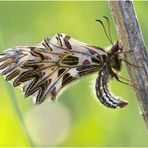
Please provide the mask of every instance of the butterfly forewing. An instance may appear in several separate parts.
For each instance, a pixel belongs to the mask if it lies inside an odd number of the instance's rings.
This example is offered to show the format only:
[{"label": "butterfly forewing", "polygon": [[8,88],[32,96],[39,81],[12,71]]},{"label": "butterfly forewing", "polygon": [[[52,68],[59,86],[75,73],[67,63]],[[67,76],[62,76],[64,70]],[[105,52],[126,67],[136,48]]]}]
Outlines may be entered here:
[{"label": "butterfly forewing", "polygon": [[44,101],[48,97],[54,100],[58,93],[64,86],[77,79],[85,75],[87,75],[97,71],[101,68],[104,63],[103,58],[107,54],[103,49],[90,46],[82,42],[80,42],[64,34],[58,34],[53,37],[44,39],[42,42],[35,46],[21,47],[12,48],[4,51],[4,53],[0,55],[0,71],[4,76],[5,79],[12,82],[13,86],[18,86],[22,87],[26,97],[31,95],[36,97],[36,103],[40,103]]}]

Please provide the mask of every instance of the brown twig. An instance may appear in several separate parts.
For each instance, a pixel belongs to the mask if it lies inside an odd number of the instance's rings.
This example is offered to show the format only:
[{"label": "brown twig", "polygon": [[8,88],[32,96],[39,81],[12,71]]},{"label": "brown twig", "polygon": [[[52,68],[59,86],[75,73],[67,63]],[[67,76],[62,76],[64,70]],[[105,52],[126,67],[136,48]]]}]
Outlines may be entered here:
[{"label": "brown twig", "polygon": [[140,88],[140,90],[136,89],[134,89],[137,95],[138,100],[140,109],[141,109],[142,115],[146,124],[146,125],[148,129],[148,57],[144,43],[141,31],[138,22],[134,8],[132,1],[109,1],[109,4],[112,14],[115,24],[116,29],[118,34],[119,43],[125,52],[130,50],[133,52],[124,54],[125,60],[129,61],[129,62],[140,66],[141,67],[137,68],[127,63],[126,64],[132,83],[137,86],[136,87]]}]

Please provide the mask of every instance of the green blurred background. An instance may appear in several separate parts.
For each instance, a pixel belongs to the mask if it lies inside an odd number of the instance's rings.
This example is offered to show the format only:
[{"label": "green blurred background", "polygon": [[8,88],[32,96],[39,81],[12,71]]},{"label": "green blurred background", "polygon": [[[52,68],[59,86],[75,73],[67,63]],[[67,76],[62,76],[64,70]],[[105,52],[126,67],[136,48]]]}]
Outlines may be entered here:
[{"label": "green blurred background", "polygon": [[[31,97],[24,100],[23,95],[19,88],[14,88],[0,76],[0,146],[118,146],[122,147],[127,146],[148,146],[148,132],[146,129],[142,116],[141,117],[137,101],[132,88],[114,81],[111,82],[111,88],[114,93],[115,94],[124,98],[129,101],[129,105],[123,109],[112,110],[105,107],[98,101],[94,93],[94,84],[96,76],[95,74],[84,78],[67,88],[60,96],[57,102],[46,101],[40,105],[34,105]],[[96,45],[104,48],[110,45],[104,34],[102,27],[96,22],[94,20],[99,17],[101,19],[104,15],[109,17],[111,22],[111,30],[114,41],[117,39],[116,33],[108,6],[108,2],[0,2],[0,50],[2,51],[7,48],[19,45],[30,45],[39,43],[44,38],[48,36],[52,36],[57,33],[65,33],[72,37],[92,45]],[[145,41],[148,37],[148,33],[147,29],[148,23],[147,15],[148,11],[148,2],[134,2],[136,11]],[[120,74],[123,76],[128,77],[125,66]],[[148,47],[148,43],[146,42],[147,47]]]}]

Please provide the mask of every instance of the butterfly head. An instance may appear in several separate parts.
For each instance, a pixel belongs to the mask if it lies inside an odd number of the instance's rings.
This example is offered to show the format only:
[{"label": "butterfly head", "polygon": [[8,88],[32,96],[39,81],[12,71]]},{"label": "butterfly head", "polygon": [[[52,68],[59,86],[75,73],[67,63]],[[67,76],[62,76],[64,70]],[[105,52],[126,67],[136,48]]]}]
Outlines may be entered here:
[{"label": "butterfly head", "polygon": [[121,60],[122,61],[119,55],[121,52],[122,54],[123,49],[119,47],[118,40],[117,43],[113,44],[113,46],[111,48],[108,53],[108,62],[109,66],[117,71],[120,71],[122,66]]}]

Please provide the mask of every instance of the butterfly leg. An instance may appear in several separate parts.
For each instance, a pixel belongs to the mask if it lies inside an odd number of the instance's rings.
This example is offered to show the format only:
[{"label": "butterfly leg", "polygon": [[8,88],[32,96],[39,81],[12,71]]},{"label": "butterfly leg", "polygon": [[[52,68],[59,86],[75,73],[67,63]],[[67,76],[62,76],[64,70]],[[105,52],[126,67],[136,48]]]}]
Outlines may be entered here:
[{"label": "butterfly leg", "polygon": [[126,63],[131,66],[139,68],[144,68],[144,67],[140,65],[136,65],[132,63],[131,63],[128,61],[123,58],[125,57],[120,56],[121,61],[122,61]]},{"label": "butterfly leg", "polygon": [[[137,89],[137,90],[141,91],[142,90],[135,85],[136,84],[132,84],[129,82],[131,81],[121,76],[114,72],[112,72],[112,77],[114,77],[117,81],[127,85],[132,86],[132,87]],[[127,81],[127,82],[122,81],[120,78],[121,78]]]},{"label": "butterfly leg", "polygon": [[129,82],[125,82],[123,81],[119,78],[120,76],[117,75],[117,73],[114,77],[116,80],[122,83],[130,86],[135,87],[135,85],[131,84],[128,79],[122,77],[121,78]]},{"label": "butterfly leg", "polygon": [[126,51],[122,51],[121,53],[125,54],[129,53],[133,53],[135,51],[133,50],[130,50]]}]

